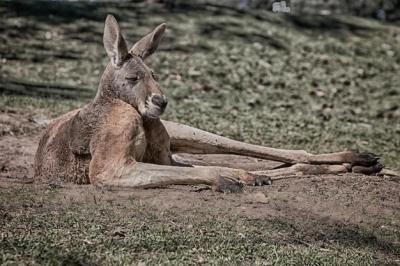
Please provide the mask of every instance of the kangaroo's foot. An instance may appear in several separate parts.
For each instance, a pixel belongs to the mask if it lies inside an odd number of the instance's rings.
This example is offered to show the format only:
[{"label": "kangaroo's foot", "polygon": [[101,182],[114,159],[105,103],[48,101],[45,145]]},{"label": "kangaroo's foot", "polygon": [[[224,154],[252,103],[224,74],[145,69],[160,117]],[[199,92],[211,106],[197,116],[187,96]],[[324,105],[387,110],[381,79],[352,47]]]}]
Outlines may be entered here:
[{"label": "kangaroo's foot", "polygon": [[372,153],[366,152],[360,152],[356,150],[349,150],[344,152],[344,159],[345,161],[353,166],[364,166],[368,167],[370,166],[374,166],[378,164],[382,165],[377,162],[380,158],[376,155]]},{"label": "kangaroo's foot", "polygon": [[356,173],[371,175],[379,173],[383,169],[383,165],[379,163],[369,166],[361,166],[359,165],[353,166],[347,163],[345,164],[322,164],[318,165],[312,164],[297,164],[287,167],[277,169],[262,171],[254,171],[251,173],[261,176],[269,176],[273,180],[284,179],[290,177],[297,177],[315,175],[333,174]]},{"label": "kangaroo's foot", "polygon": [[358,173],[368,175],[373,175],[378,173],[381,172],[384,167],[384,165],[378,162],[377,162],[373,165],[368,166],[356,165],[351,167],[351,172],[356,173]]},{"label": "kangaroo's foot", "polygon": [[352,166],[372,166],[378,164],[379,157],[373,153],[365,152],[360,152],[353,150],[348,150],[342,152],[322,154],[317,154],[309,156],[305,161],[299,161],[296,163],[314,164],[312,165],[325,164],[349,164]]}]

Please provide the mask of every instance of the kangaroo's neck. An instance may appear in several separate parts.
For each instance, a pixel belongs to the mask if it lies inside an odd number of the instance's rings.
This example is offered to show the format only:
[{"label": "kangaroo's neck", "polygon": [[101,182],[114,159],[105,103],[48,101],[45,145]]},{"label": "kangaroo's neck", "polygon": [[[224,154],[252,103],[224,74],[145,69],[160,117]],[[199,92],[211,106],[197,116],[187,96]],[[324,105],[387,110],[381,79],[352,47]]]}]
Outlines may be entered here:
[{"label": "kangaroo's neck", "polygon": [[145,131],[152,131],[159,126],[161,122],[160,118],[148,118],[142,117],[143,125]]},{"label": "kangaroo's neck", "polygon": [[114,98],[112,94],[112,68],[111,64],[108,64],[105,70],[102,75],[97,91],[96,95],[92,102],[92,103],[96,104],[97,103],[102,103],[107,100],[110,99]]}]

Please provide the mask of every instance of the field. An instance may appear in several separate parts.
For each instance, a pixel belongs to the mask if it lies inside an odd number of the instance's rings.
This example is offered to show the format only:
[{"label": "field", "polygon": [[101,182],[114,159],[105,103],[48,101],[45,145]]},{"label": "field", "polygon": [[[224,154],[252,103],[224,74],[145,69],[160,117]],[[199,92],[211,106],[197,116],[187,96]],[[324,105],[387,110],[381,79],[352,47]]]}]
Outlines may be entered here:
[{"label": "field", "polygon": [[0,3],[0,264],[102,265],[115,264],[170,264],[353,265],[400,265],[400,180],[385,176],[333,175],[281,180],[269,186],[247,189],[241,194],[222,194],[202,186],[192,187],[176,186],[158,189],[122,191],[67,184],[49,184],[32,183],[32,161],[41,132],[50,120],[65,112],[84,105],[94,96],[100,76],[108,61],[102,43],[102,33],[106,13],[115,14],[130,45],[160,23],[167,22],[168,30],[159,51],[147,62],[154,70],[170,102],[163,119],[178,121],[239,140],[274,147],[306,150],[317,153],[339,151],[349,148],[377,153],[387,168],[400,171],[400,25],[353,17],[303,16],[283,16],[260,10],[244,12],[228,8],[187,6],[168,9],[158,4],[123,3],[117,4],[52,1],[26,2],[11,1]]}]

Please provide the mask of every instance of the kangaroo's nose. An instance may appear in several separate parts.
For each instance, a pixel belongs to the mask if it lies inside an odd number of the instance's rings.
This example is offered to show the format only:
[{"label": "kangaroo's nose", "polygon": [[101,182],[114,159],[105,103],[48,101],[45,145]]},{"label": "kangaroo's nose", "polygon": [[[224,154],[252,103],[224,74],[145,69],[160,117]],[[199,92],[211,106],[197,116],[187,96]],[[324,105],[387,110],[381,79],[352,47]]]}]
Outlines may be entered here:
[{"label": "kangaroo's nose", "polygon": [[168,103],[167,97],[163,95],[161,95],[155,94],[157,95],[153,95],[151,99],[152,103],[158,106],[159,108],[160,106],[160,109],[164,110],[166,107]]}]

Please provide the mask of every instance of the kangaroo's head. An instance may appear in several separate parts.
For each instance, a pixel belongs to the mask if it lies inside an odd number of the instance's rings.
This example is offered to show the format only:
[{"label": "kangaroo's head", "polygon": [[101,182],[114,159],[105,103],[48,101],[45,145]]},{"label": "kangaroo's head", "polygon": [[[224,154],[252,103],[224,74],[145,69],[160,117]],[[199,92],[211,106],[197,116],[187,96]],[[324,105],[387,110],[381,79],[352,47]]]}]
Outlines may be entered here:
[{"label": "kangaroo's head", "polygon": [[127,45],[116,20],[113,15],[108,15],[106,19],[103,40],[104,46],[110,61],[103,75],[102,79],[101,94],[122,100],[134,107],[143,117],[150,118],[158,118],[165,110],[167,103],[167,99],[157,83],[153,71],[143,61],[156,50],[166,28],[165,24],[161,24],[148,34],[141,39],[128,51]]}]

